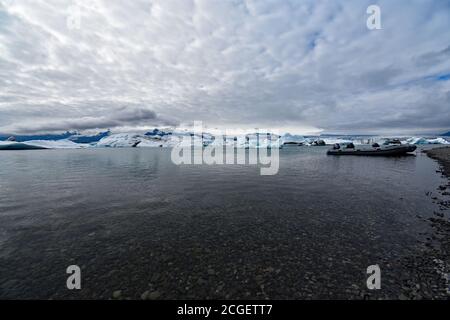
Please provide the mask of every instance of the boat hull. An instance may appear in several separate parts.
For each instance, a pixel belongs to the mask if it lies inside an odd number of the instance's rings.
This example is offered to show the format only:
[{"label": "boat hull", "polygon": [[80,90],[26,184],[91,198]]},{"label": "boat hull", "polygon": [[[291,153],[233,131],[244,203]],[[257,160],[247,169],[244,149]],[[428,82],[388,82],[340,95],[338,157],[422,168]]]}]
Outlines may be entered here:
[{"label": "boat hull", "polygon": [[338,149],[336,150],[332,149],[327,151],[327,155],[344,155],[367,156],[396,156],[405,155],[416,150],[416,146],[412,145],[401,145],[403,146],[388,147],[384,148],[364,149],[359,149],[357,148],[348,150],[344,149]]}]

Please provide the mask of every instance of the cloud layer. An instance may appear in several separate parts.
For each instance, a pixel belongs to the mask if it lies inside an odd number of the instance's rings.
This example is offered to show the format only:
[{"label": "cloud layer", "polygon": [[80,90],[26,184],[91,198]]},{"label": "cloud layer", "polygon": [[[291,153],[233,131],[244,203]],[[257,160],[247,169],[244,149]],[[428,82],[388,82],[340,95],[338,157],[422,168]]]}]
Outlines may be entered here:
[{"label": "cloud layer", "polygon": [[[446,1],[374,1],[202,0],[120,1],[0,0],[0,132],[20,133],[37,131],[140,128],[202,120],[210,126],[267,127],[284,128],[288,131],[367,132],[437,132],[450,128],[450,3]],[[366,26],[366,8],[373,3],[380,5],[382,30],[368,30]]]}]

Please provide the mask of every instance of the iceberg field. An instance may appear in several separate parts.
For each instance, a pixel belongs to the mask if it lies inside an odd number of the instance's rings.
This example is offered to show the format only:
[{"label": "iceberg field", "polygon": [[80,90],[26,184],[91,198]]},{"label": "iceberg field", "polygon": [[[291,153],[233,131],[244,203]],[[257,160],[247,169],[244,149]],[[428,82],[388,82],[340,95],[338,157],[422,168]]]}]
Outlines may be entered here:
[{"label": "iceberg field", "polygon": [[446,145],[450,144],[450,142],[441,137],[429,139],[421,137],[412,137],[407,139],[406,138],[406,142],[412,144],[422,145],[429,144],[442,144]]},{"label": "iceberg field", "polygon": [[84,148],[90,145],[75,143],[69,140],[63,140],[31,140],[23,142],[9,141],[0,141],[0,147],[4,147],[8,146],[17,148],[18,149],[27,149],[27,145],[30,149],[34,149],[33,147],[41,148],[46,149],[71,149]]},{"label": "iceberg field", "polygon": [[118,134],[112,134],[108,136],[103,138],[92,146],[97,147],[112,147],[116,148],[127,147],[133,147],[133,146],[141,148],[142,147],[170,147],[178,144],[182,141],[181,137],[169,135],[145,135],[134,133],[122,133]]},{"label": "iceberg field", "polygon": [[137,134],[125,133],[122,133],[118,134],[113,134],[103,138],[97,142],[94,146],[99,147],[131,147],[135,144],[141,141],[141,135]]},{"label": "iceberg field", "polygon": [[68,149],[85,148],[91,146],[87,144],[74,143],[76,142],[74,142],[69,140],[63,139],[65,140],[35,140],[25,141],[24,143],[28,145],[31,145],[45,148],[54,149]]},{"label": "iceberg field", "polygon": [[[133,133],[129,133],[113,134],[103,138],[92,146],[99,147],[130,147],[134,146],[139,148],[146,147],[173,147],[177,146],[181,147],[194,145],[195,146],[206,146],[211,144],[215,145],[222,144],[226,146],[229,145],[234,145],[239,148],[263,148],[270,146],[277,145],[279,142],[279,136],[275,135],[260,135],[257,143],[256,134],[243,135],[238,137],[230,136],[225,138],[225,140],[221,137],[215,137],[209,133],[197,134],[186,132],[172,132],[171,134],[159,135],[144,135]],[[194,138],[192,142],[191,137]],[[221,139],[220,141],[216,139]]]},{"label": "iceberg field", "polygon": [[292,135],[289,133],[287,133],[281,137],[281,142],[284,143],[309,143],[309,141],[304,137],[300,135]]},{"label": "iceberg field", "polygon": [[[22,136],[20,141],[0,141],[0,148],[7,149],[26,149],[28,146],[33,147],[53,149],[69,149],[99,147],[111,147],[115,148],[132,147],[144,148],[163,147],[188,146],[192,145],[191,138],[194,138],[194,145],[199,146],[204,146],[222,144],[226,146],[235,146],[239,148],[261,148],[281,146],[285,143],[303,144],[307,146],[314,145],[315,141],[322,140],[328,145],[332,145],[336,143],[343,144],[352,142],[356,144],[364,144],[376,142],[381,143],[390,138],[386,136],[351,136],[347,135],[339,136],[330,135],[308,136],[296,135],[288,133],[281,136],[274,134],[256,133],[252,133],[223,137],[214,135],[206,132],[200,133],[191,132],[186,130],[161,129],[155,129],[144,134],[133,132],[112,134],[109,130],[92,136],[86,136],[79,134],[72,134],[67,138],[63,139],[51,140],[45,138],[24,140]],[[405,136],[399,138],[402,143],[417,144],[415,145],[435,144],[450,145],[450,141],[443,137],[423,137]]]},{"label": "iceberg field", "polygon": [[340,144],[345,144],[353,142],[354,144],[354,141],[349,139],[333,138],[325,138],[321,139],[324,140],[327,145],[332,145],[337,143]]}]

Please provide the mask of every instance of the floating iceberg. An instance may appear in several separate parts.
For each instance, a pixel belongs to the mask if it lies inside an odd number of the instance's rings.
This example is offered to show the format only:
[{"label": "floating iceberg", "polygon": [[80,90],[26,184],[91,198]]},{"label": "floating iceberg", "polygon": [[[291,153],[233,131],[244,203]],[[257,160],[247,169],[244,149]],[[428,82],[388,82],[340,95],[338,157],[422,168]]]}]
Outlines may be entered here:
[{"label": "floating iceberg", "polygon": [[344,144],[353,143],[354,141],[349,139],[333,138],[325,138],[321,139],[324,140],[327,146],[328,145],[333,145],[337,143],[340,144]]},{"label": "floating iceberg", "polygon": [[29,145],[36,146],[48,149],[71,149],[84,148],[89,146],[90,145],[76,143],[72,141],[65,139],[63,140],[35,140],[25,141],[24,143],[28,144]]},{"label": "floating iceberg", "polygon": [[117,134],[113,134],[103,138],[93,146],[100,147],[111,147],[115,148],[132,147],[167,147],[172,146],[177,144],[177,139],[173,139],[172,135],[144,135],[136,133],[121,133]]},{"label": "floating iceberg", "polygon": [[413,137],[406,139],[406,142],[410,144],[424,145],[427,144],[446,144],[446,145],[450,144],[450,142],[445,139],[441,137],[435,138],[427,138],[429,139],[422,137]]},{"label": "floating iceberg", "polygon": [[68,138],[67,139],[76,143],[83,144],[88,144],[97,142],[103,138],[108,136],[112,133],[108,130],[108,131],[97,133],[99,134],[91,135],[87,135],[77,134],[79,133],[74,134]]},{"label": "floating iceberg", "polygon": [[25,150],[42,149],[46,149],[46,148],[38,146],[30,145],[25,143],[12,141],[0,141],[0,150]]},{"label": "floating iceberg", "polygon": [[289,133],[287,133],[281,137],[281,142],[284,144],[296,143],[298,144],[305,143],[309,143],[303,136],[299,135],[292,135]]},{"label": "floating iceberg", "polygon": [[129,133],[113,134],[103,138],[94,145],[97,147],[173,147],[201,146],[205,147],[211,144],[229,146],[233,145],[238,148],[261,148],[279,146],[279,135],[273,135],[260,134],[258,139],[258,134],[252,134],[237,136],[228,136],[224,138],[223,136],[215,136],[206,132],[201,134],[183,131],[161,134],[161,131],[153,131],[148,134],[143,135],[134,133]]},{"label": "floating iceberg", "polygon": [[121,133],[119,134],[113,134],[103,138],[97,142],[95,146],[100,147],[131,147],[142,141],[140,140],[144,137],[138,134],[128,133]]},{"label": "floating iceberg", "polygon": [[9,141],[0,141],[0,150],[19,150],[40,149],[68,149],[83,148],[88,145],[74,143],[73,141],[65,140],[33,140],[21,142]]}]

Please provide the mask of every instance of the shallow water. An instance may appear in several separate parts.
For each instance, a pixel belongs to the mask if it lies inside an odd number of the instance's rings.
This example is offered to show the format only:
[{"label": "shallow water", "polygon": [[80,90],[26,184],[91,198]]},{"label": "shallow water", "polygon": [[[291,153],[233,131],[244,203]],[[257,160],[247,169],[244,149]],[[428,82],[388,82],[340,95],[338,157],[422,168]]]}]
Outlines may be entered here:
[{"label": "shallow water", "polygon": [[[436,208],[425,192],[434,191],[443,180],[435,172],[438,168],[435,162],[423,155],[394,158],[325,156],[325,147],[292,147],[281,149],[279,174],[272,176],[260,176],[258,166],[226,165],[176,166],[170,162],[170,149],[157,148],[8,151],[0,154],[0,298],[110,298],[114,290],[122,290],[123,297],[138,298],[145,291],[155,292],[154,297],[167,298],[344,298],[381,294],[385,297],[397,297],[401,289],[400,275],[410,272],[401,262],[403,258],[413,256],[421,250],[420,240],[429,229],[429,224],[418,217],[430,217]],[[366,292],[366,266],[379,263],[383,273],[383,293]],[[66,267],[72,264],[80,265],[82,272],[82,290],[71,291],[66,288]]]}]

